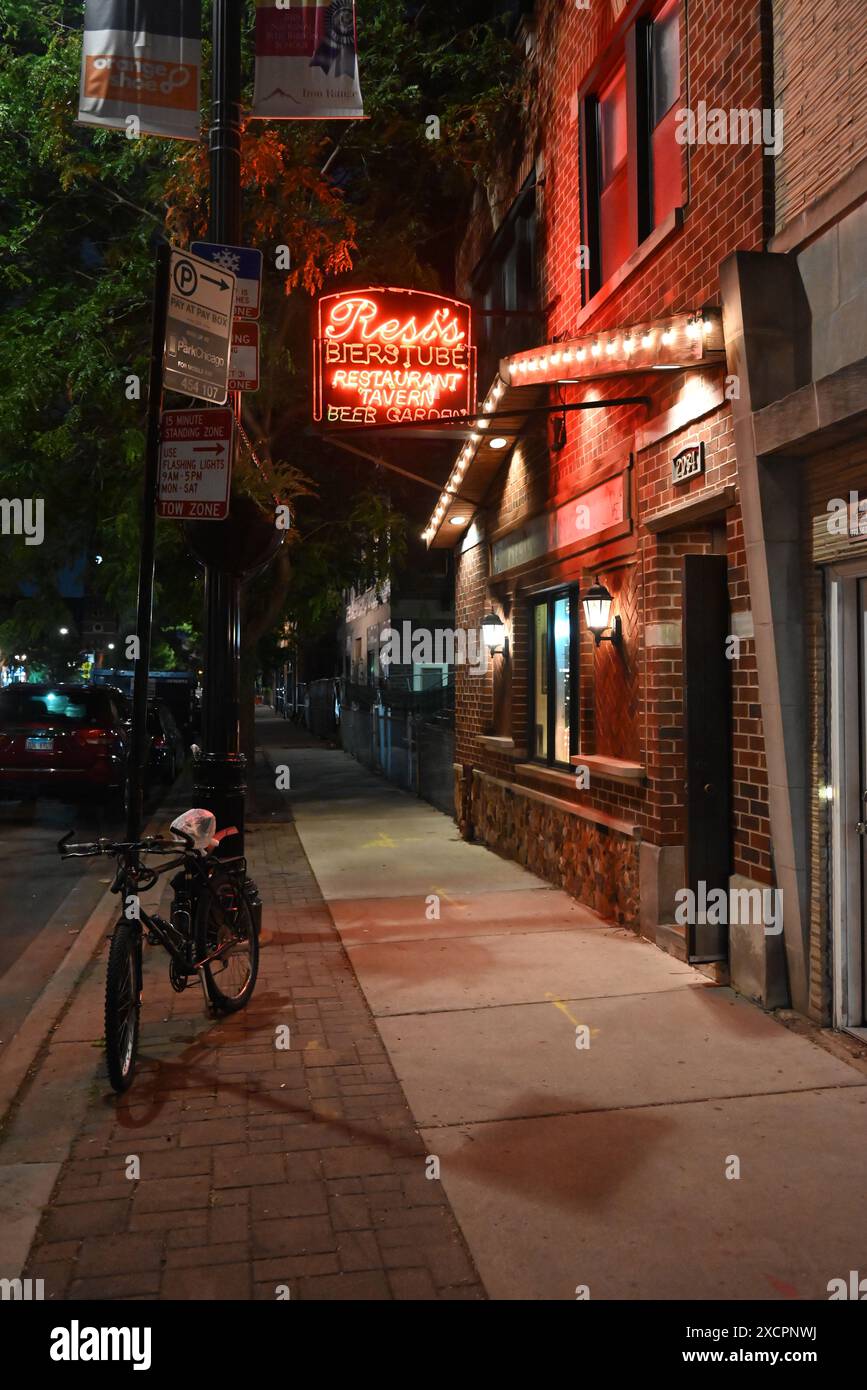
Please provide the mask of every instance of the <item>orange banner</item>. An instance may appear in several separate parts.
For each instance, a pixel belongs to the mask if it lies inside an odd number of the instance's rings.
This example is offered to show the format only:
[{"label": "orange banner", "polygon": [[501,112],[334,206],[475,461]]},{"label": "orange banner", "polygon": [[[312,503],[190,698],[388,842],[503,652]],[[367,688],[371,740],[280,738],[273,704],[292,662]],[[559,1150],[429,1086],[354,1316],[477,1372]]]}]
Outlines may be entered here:
[{"label": "orange banner", "polygon": [[85,0],[78,116],[78,123],[122,130],[129,139],[144,135],[197,141],[201,139],[200,87],[202,54],[202,0]]},{"label": "orange banner", "polygon": [[84,95],[92,99],[116,101],[137,97],[149,106],[193,111],[198,109],[198,68],[191,64],[162,63],[108,55],[86,55],[83,88]]}]

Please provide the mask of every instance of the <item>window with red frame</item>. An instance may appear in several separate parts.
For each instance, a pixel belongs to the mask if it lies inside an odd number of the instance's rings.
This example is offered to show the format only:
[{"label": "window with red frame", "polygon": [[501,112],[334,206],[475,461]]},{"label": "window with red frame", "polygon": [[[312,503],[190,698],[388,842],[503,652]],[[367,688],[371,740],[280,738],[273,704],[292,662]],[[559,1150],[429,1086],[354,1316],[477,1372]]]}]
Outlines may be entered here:
[{"label": "window with red frame", "polygon": [[681,205],[681,147],[675,138],[680,92],[680,0],[669,0],[652,11],[645,7],[628,28],[618,47],[582,95],[582,194],[583,240],[590,250],[585,279],[585,302],[609,280],[637,247]]},{"label": "window with red frame", "polygon": [[675,139],[676,121],[680,90],[679,0],[671,0],[652,20],[650,36],[651,108],[651,162],[653,225],[658,226],[681,201],[681,147]]},{"label": "window with red frame", "polygon": [[599,224],[601,275],[603,284],[633,250],[630,221],[627,148],[628,144],[627,79],[624,63],[599,95],[598,107],[599,179]]}]

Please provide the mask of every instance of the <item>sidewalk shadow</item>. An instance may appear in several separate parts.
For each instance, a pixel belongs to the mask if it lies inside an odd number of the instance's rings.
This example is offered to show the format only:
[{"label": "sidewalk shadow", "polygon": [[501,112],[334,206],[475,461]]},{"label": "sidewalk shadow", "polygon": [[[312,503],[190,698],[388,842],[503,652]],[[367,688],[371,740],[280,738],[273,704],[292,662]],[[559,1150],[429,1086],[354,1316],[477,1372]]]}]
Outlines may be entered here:
[{"label": "sidewalk shadow", "polygon": [[[648,1166],[651,1154],[676,1127],[673,1118],[648,1109],[578,1112],[574,1095],[560,1097],[527,1091],[514,1102],[524,1120],[508,1115],[479,1124],[458,1125],[452,1131],[464,1140],[460,1148],[449,1147],[442,1161],[443,1169],[459,1178],[519,1194],[523,1199],[541,1201],[563,1212],[600,1212],[614,1203],[621,1188]],[[564,1140],[564,1126],[581,1135],[572,1148]],[[595,1123],[581,1123],[591,1118]]]},{"label": "sidewalk shadow", "polygon": [[[249,1041],[257,1034],[264,1034],[273,1043],[275,1022],[285,1022],[286,999],[266,993],[257,997],[258,1012],[267,1012],[270,1001],[275,1009],[251,1026],[249,1017],[242,1014],[211,1021],[204,1035],[197,1038],[171,1060],[149,1057],[146,1048],[139,1053],[139,1070],[134,1086],[122,1096],[105,1095],[104,1103],[115,1108],[117,1121],[121,1128],[132,1131],[152,1125],[169,1101],[177,1099],[179,1093],[190,1096],[211,1094],[216,1086],[246,1102],[254,1096],[274,1113],[281,1113],[293,1121],[300,1117],[323,1128],[321,1143],[312,1147],[332,1147],[338,1144],[359,1142],[388,1149],[402,1157],[418,1157],[426,1152],[405,1099],[406,1129],[415,1136],[412,1140],[401,1136],[405,1131],[371,1127],[336,1116],[322,1116],[311,1107],[320,1099],[310,1095],[308,1104],[301,1104],[277,1090],[251,1089],[249,1078],[228,1076],[207,1065],[207,1058],[216,1053],[221,1045],[236,1045],[239,1040]],[[301,1071],[295,1091],[307,1085],[306,1070]],[[224,1030],[234,1024],[238,1037],[227,1038]]]}]

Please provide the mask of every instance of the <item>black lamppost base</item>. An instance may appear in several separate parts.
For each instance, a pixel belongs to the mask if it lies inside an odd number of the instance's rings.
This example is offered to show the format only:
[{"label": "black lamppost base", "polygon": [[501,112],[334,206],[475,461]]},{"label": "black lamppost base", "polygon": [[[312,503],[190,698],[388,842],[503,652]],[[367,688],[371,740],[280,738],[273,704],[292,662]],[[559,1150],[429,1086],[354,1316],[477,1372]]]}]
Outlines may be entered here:
[{"label": "black lamppost base", "polygon": [[220,854],[230,856],[244,853],[246,758],[239,750],[241,711],[240,655],[242,585],[269,564],[287,535],[275,526],[273,517],[247,496],[232,494],[229,518],[220,522],[188,522],[183,530],[188,547],[206,570],[205,595],[206,641],[201,740],[204,750],[193,765],[197,804],[215,814],[219,831],[234,825],[239,833],[221,842]]},{"label": "black lamppost base", "polygon": [[219,855],[227,858],[244,851],[246,779],[246,759],[243,754],[202,752],[195,759],[193,770],[196,805],[215,814],[219,828],[224,830],[233,827],[238,833],[221,840]]}]

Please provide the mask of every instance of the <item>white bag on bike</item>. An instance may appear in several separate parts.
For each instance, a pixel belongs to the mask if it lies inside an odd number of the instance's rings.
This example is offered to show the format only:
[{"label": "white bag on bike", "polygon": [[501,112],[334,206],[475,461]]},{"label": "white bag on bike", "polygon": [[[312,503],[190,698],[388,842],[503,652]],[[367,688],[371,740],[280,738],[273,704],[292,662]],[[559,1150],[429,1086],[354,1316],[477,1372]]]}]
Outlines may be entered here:
[{"label": "white bag on bike", "polygon": [[171,831],[180,831],[192,837],[196,849],[201,853],[205,853],[217,846],[219,841],[216,837],[216,819],[213,813],[204,809],[192,808],[176,818],[171,824]]}]

